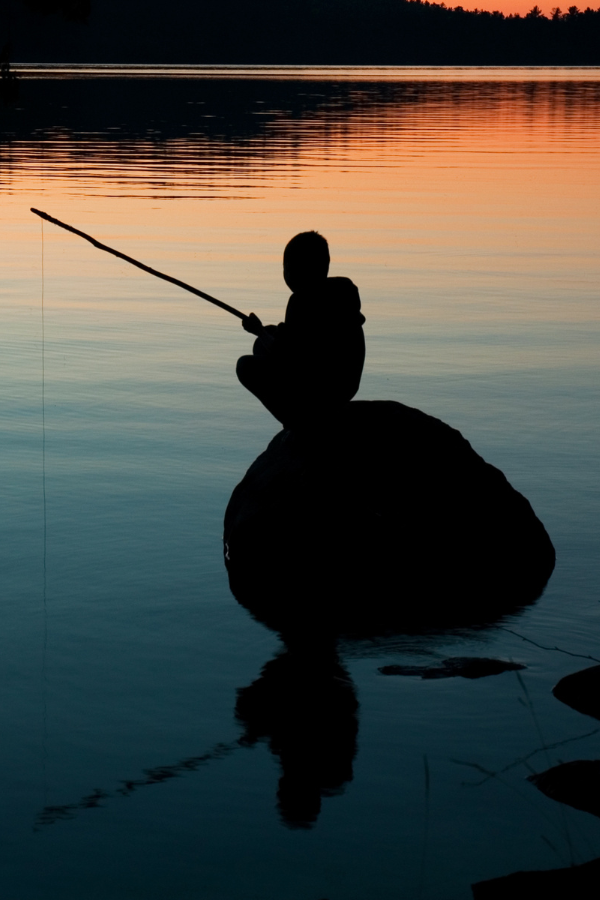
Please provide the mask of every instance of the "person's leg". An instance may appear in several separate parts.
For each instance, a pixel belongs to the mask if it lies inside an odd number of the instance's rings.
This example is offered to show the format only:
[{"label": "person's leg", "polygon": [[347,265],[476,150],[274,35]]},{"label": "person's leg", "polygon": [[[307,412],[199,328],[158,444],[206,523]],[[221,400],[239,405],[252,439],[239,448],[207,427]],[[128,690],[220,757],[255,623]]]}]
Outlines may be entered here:
[{"label": "person's leg", "polygon": [[276,374],[265,358],[258,358],[254,356],[243,356],[237,361],[236,372],[238,379],[243,386],[257,397],[272,415],[286,427],[286,412],[284,399],[281,395],[281,385],[278,381]]}]

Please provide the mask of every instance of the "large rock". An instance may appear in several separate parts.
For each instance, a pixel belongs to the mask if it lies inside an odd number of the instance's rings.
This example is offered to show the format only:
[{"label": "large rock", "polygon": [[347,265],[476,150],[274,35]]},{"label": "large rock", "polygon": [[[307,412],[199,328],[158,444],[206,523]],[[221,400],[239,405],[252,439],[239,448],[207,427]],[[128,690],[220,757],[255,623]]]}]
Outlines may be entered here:
[{"label": "large rock", "polygon": [[545,900],[554,896],[564,900],[597,900],[600,889],[600,857],[586,863],[558,869],[535,871],[521,871],[502,877],[476,883],[472,885],[473,900]]},{"label": "large rock", "polygon": [[528,776],[528,780],[547,796],[554,800],[600,817],[600,760],[576,760],[566,763],[562,763],[543,772]]},{"label": "large rock", "polygon": [[561,701],[577,711],[600,720],[600,664],[568,675],[562,678],[553,689],[554,696]]},{"label": "large rock", "polygon": [[463,617],[485,621],[539,597],[554,567],[555,553],[548,535],[526,499],[514,490],[500,471],[483,460],[457,430],[416,409],[388,401],[354,401],[333,420],[305,432],[283,431],[276,435],[233,492],[225,515],[225,557],[233,593],[260,619],[280,630],[305,624],[343,629],[362,628],[368,620],[380,625],[449,623]]}]

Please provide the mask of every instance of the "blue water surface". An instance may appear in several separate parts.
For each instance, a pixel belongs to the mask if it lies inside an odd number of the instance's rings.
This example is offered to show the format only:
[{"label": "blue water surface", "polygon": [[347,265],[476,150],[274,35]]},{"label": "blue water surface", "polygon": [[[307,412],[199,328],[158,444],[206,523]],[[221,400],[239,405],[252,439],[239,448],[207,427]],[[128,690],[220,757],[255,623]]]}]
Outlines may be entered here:
[{"label": "blue water surface", "polygon": [[[471,896],[470,884],[524,869],[552,869],[600,856],[600,825],[595,817],[546,799],[525,777],[564,760],[599,757],[600,724],[559,703],[550,692],[559,677],[600,661],[599,561],[598,258],[594,242],[600,213],[600,81],[592,74],[566,80],[456,80],[446,71],[437,81],[336,79],[171,78],[23,78],[18,106],[8,111],[0,151],[3,211],[1,380],[0,667],[3,834],[0,874],[3,896],[25,900],[197,898],[204,900],[390,900],[397,897],[457,900]],[[283,648],[281,641],[237,604],[228,587],[221,546],[223,513],[233,488],[278,426],[235,381],[234,360],[250,346],[238,322],[45,226],[28,214],[32,204],[70,221],[152,264],[273,321],[282,317],[286,296],[280,273],[280,251],[293,232],[315,226],[329,236],[337,274],[350,274],[359,286],[367,319],[368,361],[359,397],[401,400],[453,424],[529,498],[557,547],[557,569],[538,603],[488,629],[343,642],[340,653],[359,701],[357,751],[346,786],[326,798],[312,827],[289,827],[276,808],[280,763],[265,741],[245,747],[235,698]],[[379,666],[470,655],[516,660],[527,668],[477,680],[382,676]]]}]

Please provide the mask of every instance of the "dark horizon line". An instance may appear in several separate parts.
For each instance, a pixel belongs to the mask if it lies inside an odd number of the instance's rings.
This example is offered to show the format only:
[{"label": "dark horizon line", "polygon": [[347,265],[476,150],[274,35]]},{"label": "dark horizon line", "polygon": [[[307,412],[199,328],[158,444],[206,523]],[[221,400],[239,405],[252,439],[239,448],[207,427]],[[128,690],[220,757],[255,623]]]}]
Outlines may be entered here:
[{"label": "dark horizon line", "polygon": [[530,64],[494,63],[453,64],[449,63],[438,64],[434,63],[301,63],[259,63],[237,62],[205,63],[165,63],[157,61],[149,62],[66,62],[12,62],[10,67],[25,68],[45,67],[54,68],[85,68],[92,67],[115,68],[140,68],[150,66],[158,66],[162,68],[203,68],[207,69],[220,68],[281,68],[298,69],[329,68],[334,69],[357,68],[397,69],[458,68],[467,69],[490,68],[525,68],[529,69],[544,68],[581,68],[600,69],[600,64],[546,64],[534,63]]},{"label": "dark horizon line", "polygon": [[379,72],[405,70],[457,70],[474,71],[503,69],[531,71],[542,70],[573,70],[600,71],[600,64],[584,63],[473,63],[332,63],[253,63],[245,62],[233,63],[229,62],[215,63],[169,63],[154,61],[141,63],[87,62],[13,62],[10,67],[16,74],[23,75],[41,73],[72,73],[93,71],[94,75],[118,75],[122,73],[146,75],[148,69],[158,69],[175,73],[188,74],[192,69],[200,73],[217,72],[225,76],[229,70],[233,77],[237,71],[263,71],[269,74],[284,70],[292,74],[303,71],[327,74],[346,70],[350,73],[359,70],[373,70]]}]

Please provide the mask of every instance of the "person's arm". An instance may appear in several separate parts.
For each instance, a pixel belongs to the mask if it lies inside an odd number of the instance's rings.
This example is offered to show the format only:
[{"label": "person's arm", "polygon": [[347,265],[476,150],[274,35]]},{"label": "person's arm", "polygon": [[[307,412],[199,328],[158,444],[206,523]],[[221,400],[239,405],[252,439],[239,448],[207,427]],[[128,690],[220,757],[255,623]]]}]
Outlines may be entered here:
[{"label": "person's arm", "polygon": [[258,337],[266,349],[270,348],[274,342],[275,338],[274,332],[277,326],[264,326],[261,321],[254,313],[251,313],[242,320],[242,327],[248,332]]}]

